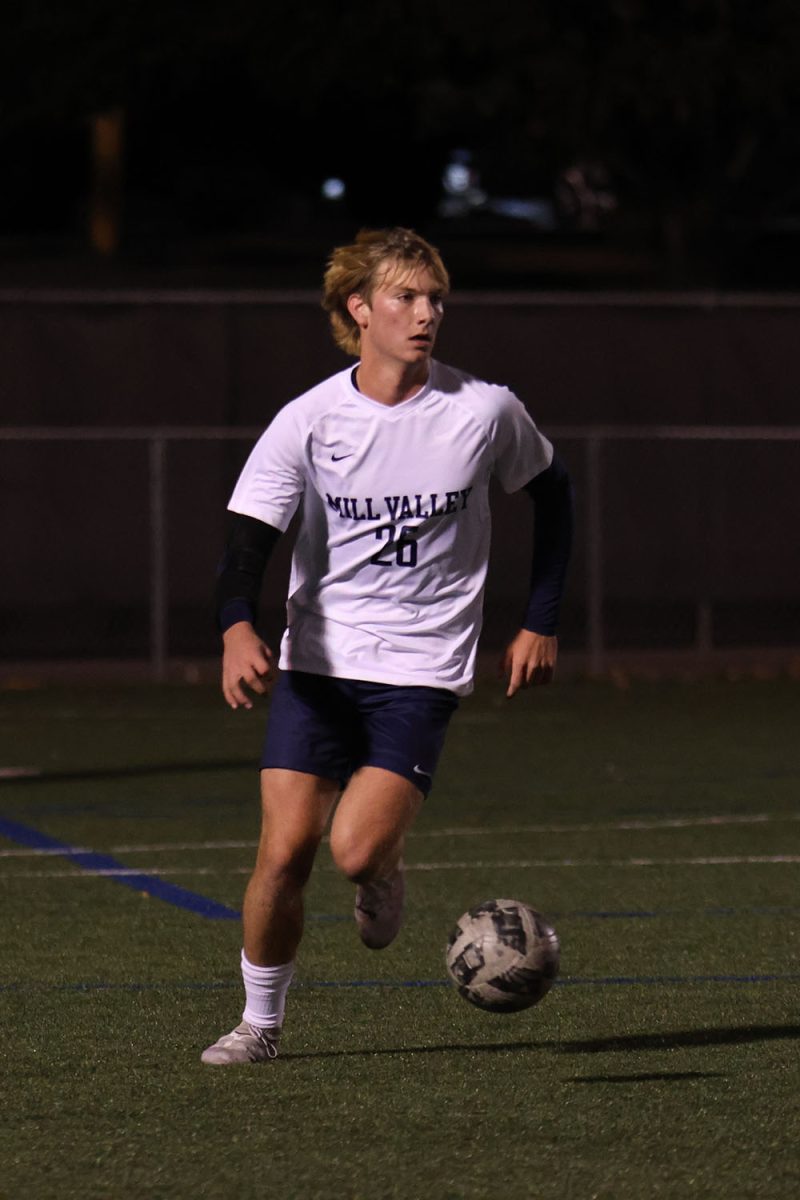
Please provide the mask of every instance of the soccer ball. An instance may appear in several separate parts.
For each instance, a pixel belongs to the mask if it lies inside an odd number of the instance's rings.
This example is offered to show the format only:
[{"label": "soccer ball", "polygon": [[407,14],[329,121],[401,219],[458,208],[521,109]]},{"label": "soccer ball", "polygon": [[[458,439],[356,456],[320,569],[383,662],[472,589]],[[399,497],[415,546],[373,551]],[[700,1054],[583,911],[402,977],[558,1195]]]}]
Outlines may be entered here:
[{"label": "soccer ball", "polygon": [[560,950],[557,934],[536,910],[518,900],[492,899],[470,909],[459,920],[449,938],[446,953],[447,970],[460,995],[469,1002],[484,1010],[500,1013],[518,1011],[538,1003],[550,989],[558,971]]}]

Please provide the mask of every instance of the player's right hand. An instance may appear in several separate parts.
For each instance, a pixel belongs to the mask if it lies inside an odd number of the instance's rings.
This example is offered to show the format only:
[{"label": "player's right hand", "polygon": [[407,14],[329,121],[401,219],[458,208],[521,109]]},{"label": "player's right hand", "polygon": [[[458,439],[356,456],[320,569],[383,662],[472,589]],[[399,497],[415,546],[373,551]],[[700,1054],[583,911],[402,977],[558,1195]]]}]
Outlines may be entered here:
[{"label": "player's right hand", "polygon": [[261,640],[251,624],[245,621],[234,624],[223,635],[222,689],[225,700],[234,711],[241,706],[251,710],[253,702],[245,687],[260,695],[266,694],[274,678],[274,657],[268,646]]}]

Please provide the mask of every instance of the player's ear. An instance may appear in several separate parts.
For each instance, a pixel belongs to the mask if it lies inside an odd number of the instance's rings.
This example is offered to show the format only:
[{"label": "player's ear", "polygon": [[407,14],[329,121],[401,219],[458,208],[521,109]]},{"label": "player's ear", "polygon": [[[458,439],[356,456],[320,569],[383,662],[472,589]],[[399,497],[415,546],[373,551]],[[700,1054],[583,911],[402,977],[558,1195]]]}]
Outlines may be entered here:
[{"label": "player's ear", "polygon": [[360,328],[365,328],[368,322],[369,312],[369,306],[363,296],[358,293],[353,293],[347,299],[347,308],[350,315]]}]

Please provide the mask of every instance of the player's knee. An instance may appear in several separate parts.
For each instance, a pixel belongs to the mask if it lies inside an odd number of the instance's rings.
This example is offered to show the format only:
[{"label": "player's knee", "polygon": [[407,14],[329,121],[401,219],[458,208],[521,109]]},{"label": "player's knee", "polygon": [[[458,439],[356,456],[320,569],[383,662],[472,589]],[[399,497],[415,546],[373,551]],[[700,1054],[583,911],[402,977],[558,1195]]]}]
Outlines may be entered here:
[{"label": "player's knee", "polygon": [[318,839],[309,840],[295,843],[283,842],[268,842],[261,847],[256,864],[256,872],[269,879],[278,887],[289,886],[295,888],[304,888],[311,872],[318,844]]},{"label": "player's knee", "polygon": [[358,883],[374,878],[379,869],[383,855],[378,847],[371,845],[366,841],[349,835],[336,834],[334,829],[331,836],[331,851],[334,862],[340,871],[353,882]]}]

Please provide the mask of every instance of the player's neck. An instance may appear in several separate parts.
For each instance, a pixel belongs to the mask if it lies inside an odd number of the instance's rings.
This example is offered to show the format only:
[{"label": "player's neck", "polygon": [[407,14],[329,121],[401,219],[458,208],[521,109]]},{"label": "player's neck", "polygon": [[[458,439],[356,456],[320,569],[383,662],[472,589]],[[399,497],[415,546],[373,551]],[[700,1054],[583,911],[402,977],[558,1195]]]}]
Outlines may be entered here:
[{"label": "player's neck", "polygon": [[371,399],[388,406],[395,406],[409,399],[421,390],[426,384],[430,369],[430,361],[412,364],[388,363],[383,360],[366,360],[362,359],[355,371],[355,382],[359,391]]}]

